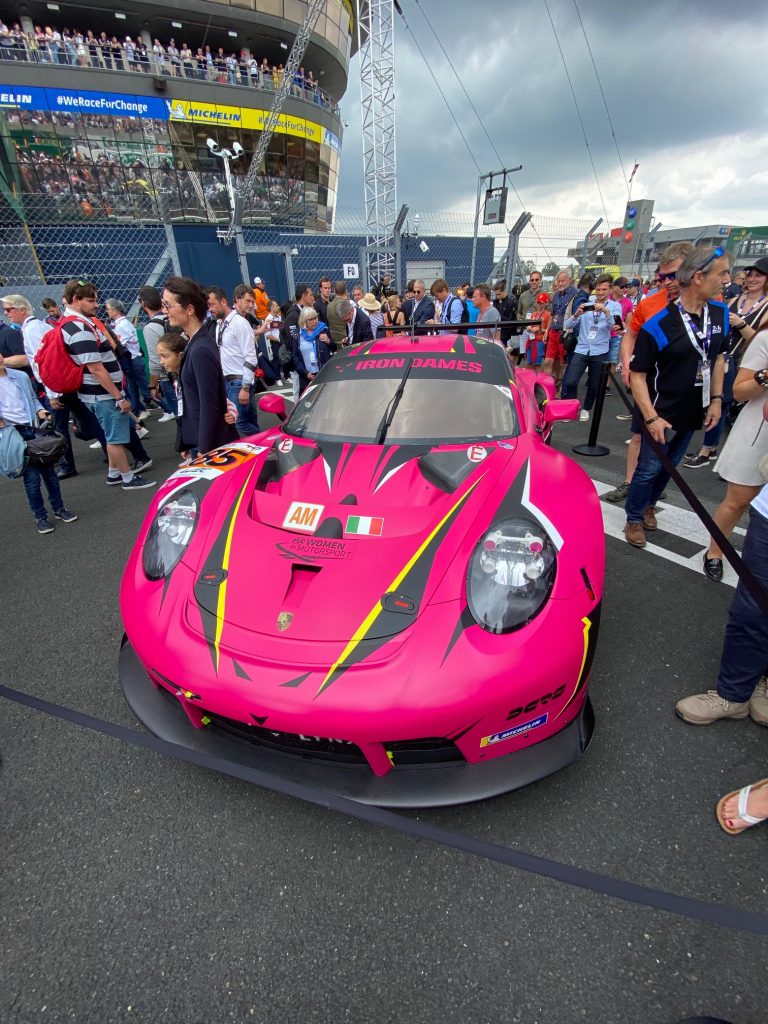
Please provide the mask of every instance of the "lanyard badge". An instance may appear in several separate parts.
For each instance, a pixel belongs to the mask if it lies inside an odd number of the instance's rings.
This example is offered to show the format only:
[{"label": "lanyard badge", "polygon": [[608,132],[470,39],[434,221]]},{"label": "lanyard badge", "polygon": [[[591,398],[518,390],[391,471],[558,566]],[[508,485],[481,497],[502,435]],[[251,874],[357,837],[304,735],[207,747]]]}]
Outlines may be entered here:
[{"label": "lanyard badge", "polygon": [[695,387],[702,387],[702,405],[705,409],[710,404],[711,386],[711,372],[708,355],[712,336],[712,325],[708,305],[705,303],[702,319],[702,330],[698,329],[687,312],[683,308],[681,303],[678,299],[677,306],[690,341],[700,357],[695,378]]}]

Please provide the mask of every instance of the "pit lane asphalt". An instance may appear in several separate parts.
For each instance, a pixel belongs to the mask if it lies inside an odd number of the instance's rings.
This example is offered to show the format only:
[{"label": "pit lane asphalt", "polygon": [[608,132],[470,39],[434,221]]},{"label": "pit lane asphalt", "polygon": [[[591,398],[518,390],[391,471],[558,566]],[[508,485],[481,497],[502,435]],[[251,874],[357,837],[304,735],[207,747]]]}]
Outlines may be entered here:
[{"label": "pit lane asphalt", "polygon": [[[2,867],[0,1020],[4,1022],[217,1021],[485,1022],[666,1024],[688,1014],[707,1013],[741,1024],[765,1024],[764,940],[618,902],[391,833],[133,748],[3,701],[0,712]],[[608,565],[602,629],[590,687],[598,721],[594,742],[579,763],[531,787],[481,804],[423,813],[430,822],[544,856],[681,894],[765,912],[768,908],[764,828],[729,838],[715,824],[712,807],[722,793],[764,776],[767,733],[749,721],[696,729],[679,721],[671,710],[677,697],[714,684],[730,589],[607,537]],[[1,480],[3,613],[0,678],[5,684],[127,726],[137,725],[119,691],[116,667],[121,628],[117,601],[120,573],[152,493],[127,494],[104,486],[101,453],[77,446],[81,476],[63,483],[65,499],[81,519],[42,538],[35,533],[21,487]],[[593,476],[612,484],[623,478],[626,426],[615,421],[617,399],[609,399],[602,432],[612,455],[582,462]],[[151,420],[146,444],[156,463],[149,476],[161,480],[174,469],[173,428]],[[712,507],[724,486],[706,469],[690,472],[696,489]],[[556,444],[564,450],[586,437],[589,424],[558,424]],[[669,501],[683,503],[672,486]]]}]

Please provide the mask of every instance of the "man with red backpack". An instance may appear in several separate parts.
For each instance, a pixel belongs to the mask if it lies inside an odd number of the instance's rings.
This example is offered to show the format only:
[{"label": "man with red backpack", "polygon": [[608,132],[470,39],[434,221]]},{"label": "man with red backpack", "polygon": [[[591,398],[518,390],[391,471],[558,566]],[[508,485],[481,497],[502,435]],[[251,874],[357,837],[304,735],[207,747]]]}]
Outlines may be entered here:
[{"label": "man with red backpack", "polygon": [[[131,470],[126,450],[130,440],[129,402],[122,389],[123,375],[109,338],[93,321],[98,304],[96,290],[93,284],[78,280],[65,290],[67,303],[62,320],[46,335],[44,347],[57,352],[62,342],[68,357],[82,375],[77,391],[79,398],[95,415],[105,434],[109,464],[107,485],[121,485],[124,490],[136,490],[154,486],[155,482],[146,480]],[[41,375],[45,381],[45,370],[41,366]]]}]

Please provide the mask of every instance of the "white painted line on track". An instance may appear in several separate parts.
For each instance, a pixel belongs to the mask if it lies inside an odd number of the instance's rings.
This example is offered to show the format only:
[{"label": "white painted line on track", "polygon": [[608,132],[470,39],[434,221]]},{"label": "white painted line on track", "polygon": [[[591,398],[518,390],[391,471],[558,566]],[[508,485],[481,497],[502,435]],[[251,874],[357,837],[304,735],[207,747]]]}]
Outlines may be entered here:
[{"label": "white painted line on track", "polygon": [[[646,533],[648,542],[645,548],[638,551],[638,557],[647,552],[658,556],[689,569],[703,577],[703,553],[709,542],[709,535],[700,520],[693,511],[659,501],[656,507],[659,527],[665,532],[700,545],[700,550],[688,558],[653,543],[653,533]],[[626,514],[623,504],[614,505],[601,501],[605,533],[626,543],[624,532],[626,521]],[[737,585],[738,580],[735,571],[725,559],[723,563],[724,572],[722,582],[732,587]],[[613,489],[615,485],[593,479],[592,482],[600,496]],[[747,532],[737,527],[737,532],[741,534]]]}]

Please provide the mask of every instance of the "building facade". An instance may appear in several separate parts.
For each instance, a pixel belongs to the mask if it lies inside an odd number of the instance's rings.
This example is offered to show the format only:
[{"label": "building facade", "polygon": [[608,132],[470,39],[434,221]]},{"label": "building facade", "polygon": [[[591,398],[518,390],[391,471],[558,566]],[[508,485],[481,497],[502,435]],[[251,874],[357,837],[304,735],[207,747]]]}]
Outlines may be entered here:
[{"label": "building facade", "polygon": [[[22,17],[8,0],[0,0],[0,188],[7,204],[26,223],[132,222],[164,220],[181,224],[227,222],[230,210],[222,163],[210,150],[208,139],[227,149],[242,147],[242,156],[231,164],[235,182],[246,172],[274,98],[295,34],[308,13],[303,0],[238,0],[233,3],[172,0],[161,9],[145,0],[131,0],[118,10],[36,0],[26,3]],[[355,30],[350,0],[327,0],[305,54],[303,69],[294,77],[253,198],[244,212],[245,225],[282,225],[314,231],[331,230],[337,195],[342,133],[338,104],[345,90]]]}]

